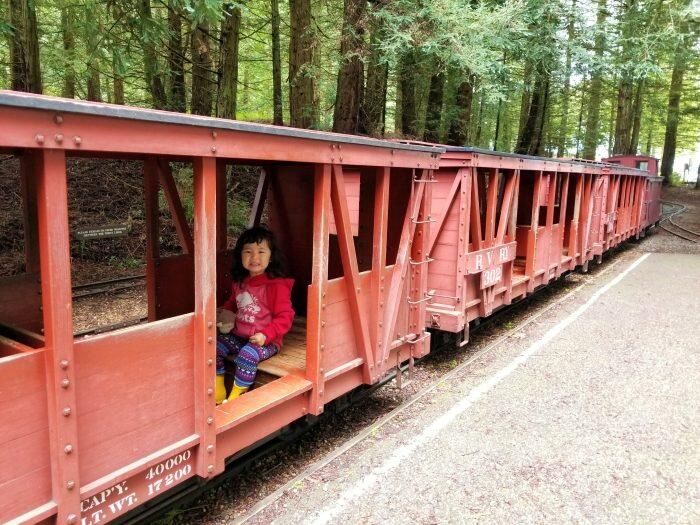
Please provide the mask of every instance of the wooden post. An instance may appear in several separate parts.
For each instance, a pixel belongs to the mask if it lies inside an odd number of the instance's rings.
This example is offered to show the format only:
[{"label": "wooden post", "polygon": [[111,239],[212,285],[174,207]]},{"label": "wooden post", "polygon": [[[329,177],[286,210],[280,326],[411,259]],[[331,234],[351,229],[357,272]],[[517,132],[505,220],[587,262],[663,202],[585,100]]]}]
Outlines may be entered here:
[{"label": "wooden post", "polygon": [[201,477],[210,477],[222,471],[224,467],[224,457],[218,458],[216,452],[215,400],[214,395],[216,348],[216,199],[217,178],[216,159],[211,157],[196,157],[194,161],[194,198],[195,204],[194,243],[195,249],[194,272],[195,286],[194,339],[195,430],[200,437],[199,446],[197,450],[196,473]]},{"label": "wooden post", "polygon": [[326,290],[328,278],[328,257],[329,247],[331,175],[332,168],[331,164],[316,164],[314,171],[314,202],[312,272],[312,281],[308,290],[307,313],[307,359],[306,374],[307,378],[313,385],[310,395],[309,404],[309,413],[316,415],[322,413],[324,408],[324,371]]},{"label": "wooden post", "polygon": [[159,188],[157,160],[150,156],[144,163],[144,198],[146,245],[146,277],[147,309],[148,321],[152,322],[158,319],[157,288],[157,274],[156,270],[159,258],[159,245],[160,241],[159,230],[159,211],[158,198]]},{"label": "wooden post", "polygon": [[80,518],[80,487],[78,455],[76,405],[76,364],[74,358],[69,233],[67,206],[67,184],[65,162],[65,153],[61,150],[42,150],[37,156],[37,202],[39,243],[41,256],[42,298],[44,321],[46,382],[48,399],[49,439],[53,498],[57,505],[57,523],[77,523]]},{"label": "wooden post", "polygon": [[358,350],[364,361],[363,366],[363,381],[371,385],[374,374],[374,360],[366,318],[363,314],[360,298],[362,292],[355,248],[351,227],[344,181],[342,166],[337,164],[333,168],[331,191],[331,199],[337,232],[339,246],[349,306],[354,328]]},{"label": "wooden post", "polygon": [[388,223],[388,214],[390,183],[390,168],[386,167],[376,168],[375,175],[374,210],[372,250],[372,305],[373,311],[370,328],[370,338],[373,345],[375,365],[374,374],[375,379],[380,365],[378,361],[382,342],[381,337],[385,305],[385,276]]}]

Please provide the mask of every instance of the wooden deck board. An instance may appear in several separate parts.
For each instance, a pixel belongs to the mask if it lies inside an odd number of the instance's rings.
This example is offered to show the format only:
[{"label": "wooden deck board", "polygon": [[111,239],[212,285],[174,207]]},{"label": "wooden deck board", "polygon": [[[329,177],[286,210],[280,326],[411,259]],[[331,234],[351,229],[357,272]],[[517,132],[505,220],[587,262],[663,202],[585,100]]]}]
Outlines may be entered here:
[{"label": "wooden deck board", "polygon": [[284,336],[283,345],[279,353],[271,358],[262,362],[258,366],[258,370],[275,376],[282,377],[292,374],[303,376],[306,368],[306,317],[297,317],[295,320],[291,330]]}]

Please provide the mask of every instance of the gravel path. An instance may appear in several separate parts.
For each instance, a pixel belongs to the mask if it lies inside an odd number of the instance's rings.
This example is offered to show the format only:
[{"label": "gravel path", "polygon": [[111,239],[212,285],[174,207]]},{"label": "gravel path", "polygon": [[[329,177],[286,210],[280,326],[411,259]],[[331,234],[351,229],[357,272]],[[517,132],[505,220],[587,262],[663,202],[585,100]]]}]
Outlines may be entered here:
[{"label": "gravel path", "polygon": [[438,424],[514,360],[591,297],[605,283],[640,254],[635,250],[626,253],[614,272],[600,275],[559,309],[445,383],[433,395],[415,405],[371,437],[300,484],[279,501],[250,520],[255,523],[303,523],[319,519],[319,523],[416,523],[528,522],[695,523],[700,521],[698,491],[700,416],[697,310],[700,293],[700,260],[697,256],[653,254],[554,338],[472,402],[452,420],[442,426]]}]

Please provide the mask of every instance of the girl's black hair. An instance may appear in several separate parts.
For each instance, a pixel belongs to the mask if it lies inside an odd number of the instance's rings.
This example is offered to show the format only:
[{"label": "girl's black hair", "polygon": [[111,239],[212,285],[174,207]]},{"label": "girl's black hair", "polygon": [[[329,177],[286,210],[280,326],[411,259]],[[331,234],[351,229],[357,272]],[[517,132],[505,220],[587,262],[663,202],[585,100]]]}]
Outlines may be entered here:
[{"label": "girl's black hair", "polygon": [[244,244],[259,243],[266,240],[271,252],[270,261],[268,266],[265,270],[268,276],[273,278],[280,277],[286,277],[286,272],[284,258],[278,246],[273,233],[267,227],[259,226],[243,231],[239,237],[234,248],[233,254],[232,279],[236,282],[242,282],[245,278],[249,276],[249,272],[242,266],[242,252]]}]

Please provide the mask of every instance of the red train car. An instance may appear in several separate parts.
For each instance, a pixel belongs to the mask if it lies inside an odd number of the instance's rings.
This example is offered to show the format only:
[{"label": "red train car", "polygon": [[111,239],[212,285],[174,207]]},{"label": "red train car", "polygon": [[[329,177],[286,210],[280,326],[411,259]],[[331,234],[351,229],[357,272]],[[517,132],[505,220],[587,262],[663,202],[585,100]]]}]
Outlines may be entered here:
[{"label": "red train car", "polygon": [[[98,524],[110,521],[192,477],[209,478],[223,471],[226,459],[305,415],[322,413],[326,404],[363,384],[375,383],[403,362],[430,352],[430,328],[468,334],[469,322],[522,297],[647,228],[659,209],[655,179],[636,169],[608,164],[548,159],[432,145],[408,144],[0,91],[0,152],[19,157],[25,246],[25,273],[0,278],[0,521]],[[74,334],[71,293],[70,226],[67,199],[66,159],[75,156],[132,159],[142,162],[146,249],[147,323],[83,338]],[[231,251],[227,243],[227,179],[230,165],[258,166],[262,173],[249,224],[258,224],[264,213],[289,260],[297,319],[279,354],[258,368],[272,379],[230,403],[218,406],[214,402],[215,309],[230,290]],[[194,226],[188,224],[172,171],[175,161],[193,167]],[[159,199],[161,191],[177,232],[182,252],[171,256],[160,251]]]},{"label": "red train car", "polygon": [[[193,476],[210,478],[223,470],[226,458],[307,414],[320,414],[325,404],[360,385],[375,383],[400,361],[428,353],[430,339],[423,322],[427,300],[427,246],[431,172],[438,167],[440,148],[397,144],[363,138],[7,92],[0,93],[0,151],[20,157],[25,229],[26,272],[0,280],[0,522],[27,523],[45,522],[94,524],[107,522]],[[142,161],[146,219],[148,323],[84,338],[73,335],[66,160],[70,156],[124,158]],[[250,223],[258,222],[269,199],[269,221],[289,259],[297,320],[280,354],[265,363],[265,370],[277,378],[218,408],[214,401],[216,306],[230,291],[230,251],[226,244],[226,167],[233,164],[262,166],[264,170]],[[183,248],[181,255],[165,256],[159,250],[158,197],[162,188]],[[172,161],[193,166],[194,228],[189,228],[171,171]]]},{"label": "red train car", "polygon": [[434,298],[427,310],[426,324],[436,329],[464,333],[463,342],[468,341],[469,321],[490,315],[493,310],[521,298],[578,266],[586,267],[589,261],[643,229],[644,191],[649,179],[645,171],[601,163],[500,153],[472,148],[448,147],[441,157],[432,196],[432,215],[436,221],[429,243],[432,262],[429,269],[428,286]]}]

